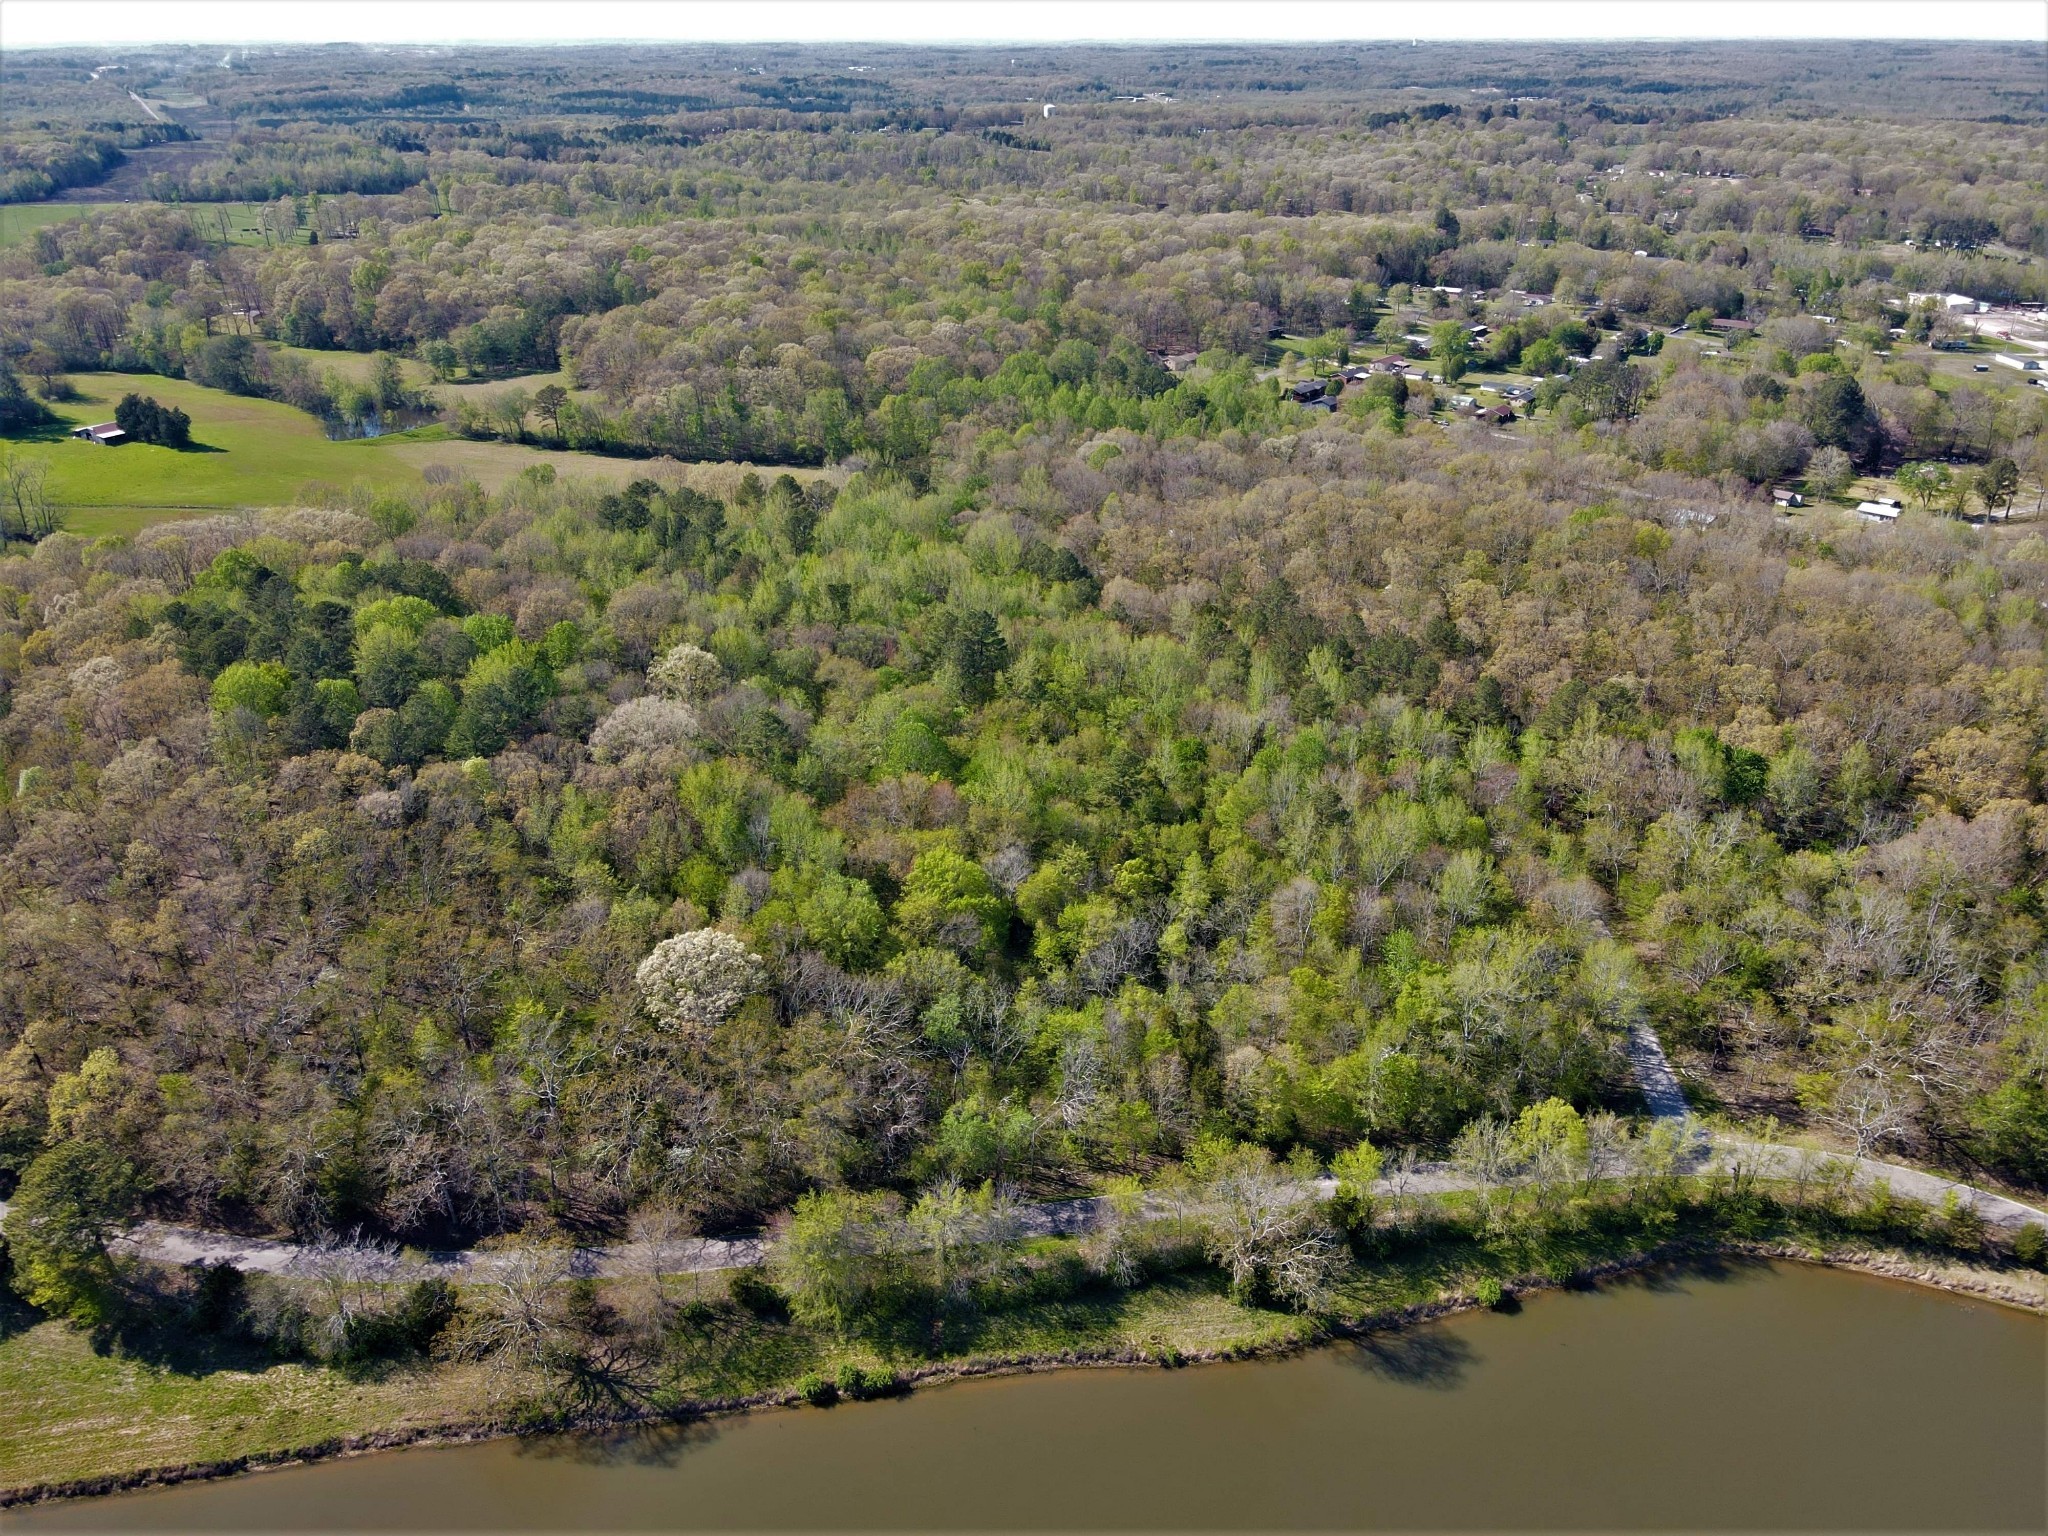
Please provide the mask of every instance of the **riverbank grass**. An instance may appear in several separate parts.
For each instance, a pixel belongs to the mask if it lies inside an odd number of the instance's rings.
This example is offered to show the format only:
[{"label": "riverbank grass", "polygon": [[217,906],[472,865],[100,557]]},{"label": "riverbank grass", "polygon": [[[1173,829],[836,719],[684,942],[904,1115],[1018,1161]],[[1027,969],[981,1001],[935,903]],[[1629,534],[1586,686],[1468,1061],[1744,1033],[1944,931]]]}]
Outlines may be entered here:
[{"label": "riverbank grass", "polygon": [[310,1447],[344,1437],[388,1431],[423,1432],[474,1422],[488,1407],[488,1382],[477,1367],[445,1364],[359,1377],[316,1365],[273,1361],[260,1351],[194,1336],[155,1360],[101,1351],[87,1334],[8,1305],[0,1346],[0,1489],[76,1481]]}]

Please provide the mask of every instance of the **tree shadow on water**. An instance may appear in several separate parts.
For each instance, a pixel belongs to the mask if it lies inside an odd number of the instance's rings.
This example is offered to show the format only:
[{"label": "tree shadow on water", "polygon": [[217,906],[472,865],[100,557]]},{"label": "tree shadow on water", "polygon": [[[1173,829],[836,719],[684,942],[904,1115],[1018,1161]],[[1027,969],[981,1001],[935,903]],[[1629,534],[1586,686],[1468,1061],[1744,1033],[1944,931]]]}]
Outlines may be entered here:
[{"label": "tree shadow on water", "polygon": [[1624,1288],[1635,1288],[1659,1294],[1683,1293],[1695,1283],[1729,1284],[1762,1279],[1774,1272],[1774,1264],[1767,1259],[1704,1252],[1685,1256],[1647,1268],[1604,1279],[1586,1279],[1571,1288],[1594,1291]]},{"label": "tree shadow on water", "polygon": [[643,1467],[666,1468],[679,1464],[685,1457],[718,1441],[722,1432],[714,1422],[699,1418],[629,1425],[607,1430],[589,1430],[537,1436],[520,1440],[517,1451],[520,1456],[592,1466],[630,1465]]},{"label": "tree shadow on water", "polygon": [[1468,1343],[1460,1336],[1441,1329],[1427,1328],[1367,1337],[1346,1348],[1339,1357],[1353,1367],[1399,1385],[1438,1390],[1454,1390],[1464,1385],[1468,1369],[1478,1358]]}]

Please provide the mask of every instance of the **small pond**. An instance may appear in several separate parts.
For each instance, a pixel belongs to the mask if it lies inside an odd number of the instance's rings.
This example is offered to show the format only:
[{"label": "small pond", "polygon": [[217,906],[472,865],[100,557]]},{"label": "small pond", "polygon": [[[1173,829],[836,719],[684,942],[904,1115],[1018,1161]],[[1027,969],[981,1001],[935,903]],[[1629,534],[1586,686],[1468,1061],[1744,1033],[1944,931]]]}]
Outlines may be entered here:
[{"label": "small pond", "polygon": [[367,439],[404,431],[436,421],[439,415],[433,410],[398,408],[355,417],[335,415],[322,417],[323,429],[330,440],[341,441]]}]

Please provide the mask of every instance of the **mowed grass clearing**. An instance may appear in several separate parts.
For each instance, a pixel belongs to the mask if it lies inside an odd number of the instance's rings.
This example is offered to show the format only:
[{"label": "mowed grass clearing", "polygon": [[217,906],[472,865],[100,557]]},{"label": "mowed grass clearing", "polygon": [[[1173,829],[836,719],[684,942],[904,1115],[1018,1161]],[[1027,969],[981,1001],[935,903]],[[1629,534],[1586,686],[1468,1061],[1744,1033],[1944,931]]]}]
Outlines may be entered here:
[{"label": "mowed grass clearing", "polygon": [[[157,521],[222,511],[285,505],[309,499],[331,505],[355,485],[398,492],[419,488],[427,467],[441,465],[494,491],[535,464],[549,464],[559,473],[619,484],[640,476],[699,484],[708,476],[737,482],[742,467],[623,459],[456,437],[439,425],[373,439],[331,441],[317,418],[279,403],[234,395],[157,375],[102,373],[73,376],[80,399],[53,405],[63,424],[14,442],[17,450],[49,461],[51,497],[63,508],[66,528],[87,536],[133,533]],[[71,427],[112,419],[118,400],[133,391],[190,415],[193,448],[181,451],[145,444],[102,446],[69,438]],[[805,481],[820,472],[797,470]]]},{"label": "mowed grass clearing", "polygon": [[[56,222],[119,209],[157,208],[179,211],[203,240],[258,247],[277,243],[274,237],[266,235],[260,220],[266,204],[248,202],[167,204],[138,200],[122,202],[49,202],[0,205],[0,248],[18,244],[36,229]],[[306,244],[308,231],[298,228],[286,243]]]},{"label": "mowed grass clearing", "polygon": [[67,203],[0,204],[0,247],[8,247],[22,242],[36,229],[68,219],[74,219],[115,205]]},{"label": "mowed grass clearing", "polygon": [[[323,483],[345,488],[361,480],[381,486],[408,487],[420,481],[420,466],[392,454],[393,439],[331,442],[317,419],[283,404],[237,396],[157,375],[78,374],[73,381],[81,398],[52,406],[64,423],[29,440],[20,450],[47,458],[51,495],[68,513],[66,524],[81,532],[110,531],[92,527],[93,513],[116,510],[185,513],[291,503],[308,484]],[[193,446],[185,451],[138,443],[104,446],[69,438],[72,426],[112,420],[118,400],[132,391],[189,413]]]},{"label": "mowed grass clearing", "polygon": [[391,1430],[433,1430],[474,1420],[487,1412],[492,1388],[480,1367],[444,1365],[357,1377],[315,1365],[273,1362],[253,1347],[197,1343],[172,1360],[155,1361],[96,1351],[87,1335],[58,1322],[33,1322],[7,1304],[13,1333],[0,1343],[0,1488],[81,1479],[314,1445],[337,1437]]},{"label": "mowed grass clearing", "polygon": [[[359,352],[298,347],[275,342],[265,342],[261,345],[274,356],[294,359],[305,364],[316,377],[328,373],[351,383],[367,384],[373,375],[376,354]],[[424,387],[433,384],[432,372],[416,359],[395,355],[402,377],[409,386]]]}]

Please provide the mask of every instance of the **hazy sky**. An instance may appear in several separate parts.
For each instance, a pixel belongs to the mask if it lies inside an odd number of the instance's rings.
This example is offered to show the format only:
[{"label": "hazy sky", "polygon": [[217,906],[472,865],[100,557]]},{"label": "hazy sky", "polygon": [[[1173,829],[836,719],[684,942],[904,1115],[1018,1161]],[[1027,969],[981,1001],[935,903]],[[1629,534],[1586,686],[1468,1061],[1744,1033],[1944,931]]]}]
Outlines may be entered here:
[{"label": "hazy sky", "polygon": [[815,41],[1048,43],[1070,41],[1836,37],[2048,40],[2048,4],[2041,0],[743,0],[219,0],[0,0],[0,48],[106,43],[455,42],[529,43],[624,39],[718,42]]}]

